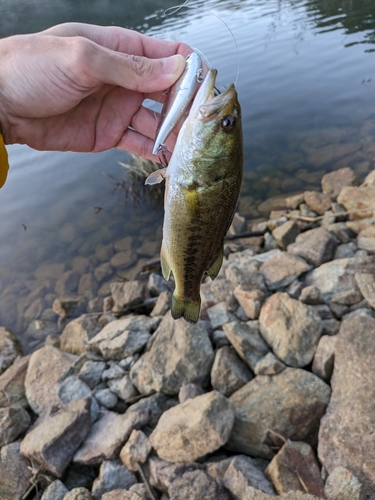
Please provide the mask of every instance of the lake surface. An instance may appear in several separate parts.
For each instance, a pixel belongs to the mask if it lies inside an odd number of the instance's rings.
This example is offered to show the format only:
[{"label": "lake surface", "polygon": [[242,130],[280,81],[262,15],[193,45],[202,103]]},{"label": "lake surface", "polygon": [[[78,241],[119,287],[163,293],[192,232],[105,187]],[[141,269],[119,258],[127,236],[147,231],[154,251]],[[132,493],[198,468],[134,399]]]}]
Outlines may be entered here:
[{"label": "lake surface", "polygon": [[[72,21],[124,26],[158,37],[184,41],[203,52],[213,66],[219,70],[219,87],[223,88],[238,77],[236,84],[242,108],[245,145],[245,179],[238,211],[247,218],[249,226],[264,213],[262,202],[270,197],[309,189],[319,189],[321,177],[326,171],[350,165],[361,179],[375,166],[375,3],[371,0],[284,0],[196,1],[166,17],[163,10],[174,5],[174,1],[66,0],[0,0],[0,37],[41,30],[58,23]],[[87,300],[108,293],[108,282],[119,277],[132,278],[148,258],[157,255],[161,239],[162,204],[152,199],[154,194],[139,185],[136,202],[126,195],[131,184],[126,172],[119,162],[132,162],[133,158],[121,151],[92,154],[37,152],[25,146],[8,146],[11,168],[7,183],[0,192],[0,325],[12,328],[28,349],[33,349],[57,323],[51,308],[52,302],[65,286],[71,292],[85,292]],[[128,261],[112,267],[107,263],[116,252],[128,252]],[[77,270],[73,278],[67,272]]]}]

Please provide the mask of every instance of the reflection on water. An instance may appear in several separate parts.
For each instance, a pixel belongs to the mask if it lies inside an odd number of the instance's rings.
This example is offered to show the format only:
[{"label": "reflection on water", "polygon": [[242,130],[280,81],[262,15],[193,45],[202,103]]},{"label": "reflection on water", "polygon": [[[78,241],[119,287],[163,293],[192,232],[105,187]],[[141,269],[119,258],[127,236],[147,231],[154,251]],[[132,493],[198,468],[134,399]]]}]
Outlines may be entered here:
[{"label": "reflection on water", "polygon": [[[77,1],[27,0],[1,0],[0,35],[39,30],[56,23],[71,20],[108,24],[114,23],[143,30],[153,36],[182,40],[198,48],[219,71],[221,88],[235,79],[237,71],[237,52],[232,36],[216,16],[221,18],[230,26],[238,45],[240,69],[237,85],[243,112],[245,147],[245,178],[239,206],[240,213],[246,217],[249,227],[272,207],[272,198],[309,189],[319,189],[321,176],[327,171],[350,165],[361,179],[374,167],[375,151],[375,67],[374,63],[375,5],[372,0],[333,1],[291,0],[196,1],[190,4],[200,8],[182,9],[170,16],[162,16],[163,9],[173,5],[174,1],[125,2],[118,0],[81,0]],[[51,307],[54,299],[63,294],[78,293],[85,296],[89,311],[102,306],[99,298],[108,294],[110,280],[132,278],[146,260],[158,253],[161,239],[162,205],[126,201],[124,192],[129,192],[130,179],[119,163],[131,161],[125,153],[114,151],[99,154],[41,153],[22,146],[9,147],[11,170],[8,182],[0,192],[1,227],[0,266],[0,325],[12,327],[31,349],[58,325]],[[137,193],[147,189],[139,184]]]}]

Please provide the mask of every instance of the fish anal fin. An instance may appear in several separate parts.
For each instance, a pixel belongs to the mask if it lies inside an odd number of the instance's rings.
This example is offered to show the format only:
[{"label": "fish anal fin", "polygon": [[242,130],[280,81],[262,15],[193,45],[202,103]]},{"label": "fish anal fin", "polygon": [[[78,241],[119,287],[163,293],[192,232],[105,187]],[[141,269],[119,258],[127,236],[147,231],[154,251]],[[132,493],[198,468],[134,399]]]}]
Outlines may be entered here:
[{"label": "fish anal fin", "polygon": [[199,300],[190,302],[180,298],[174,293],[172,299],[171,314],[174,319],[184,318],[188,322],[192,324],[196,324],[199,318],[201,301]]},{"label": "fish anal fin", "polygon": [[200,204],[198,192],[195,185],[186,189],[184,189],[184,194],[187,206],[189,212],[195,214],[199,213],[200,209]]},{"label": "fish anal fin", "polygon": [[222,265],[223,259],[223,248],[221,248],[216,258],[207,271],[207,273],[213,281],[216,278],[220,271]]},{"label": "fish anal fin", "polygon": [[160,183],[165,180],[165,177],[167,168],[162,168],[164,169],[159,169],[151,173],[147,178],[145,182],[146,185],[154,185]]},{"label": "fish anal fin", "polygon": [[171,268],[166,257],[166,254],[162,244],[161,252],[160,256],[162,273],[165,280],[168,281],[170,277],[171,272]]}]

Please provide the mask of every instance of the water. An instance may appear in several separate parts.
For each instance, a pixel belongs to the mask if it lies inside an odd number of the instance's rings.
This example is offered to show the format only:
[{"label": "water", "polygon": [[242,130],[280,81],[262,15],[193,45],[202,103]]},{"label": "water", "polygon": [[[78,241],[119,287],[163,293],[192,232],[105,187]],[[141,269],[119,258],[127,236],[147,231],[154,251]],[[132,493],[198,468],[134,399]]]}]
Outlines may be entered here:
[{"label": "water", "polygon": [[[375,150],[375,107],[374,96],[375,74],[375,3],[371,0],[289,0],[197,1],[169,16],[163,16],[163,10],[173,5],[175,1],[65,0],[0,0],[0,37],[37,31],[61,22],[76,21],[107,25],[114,24],[139,30],[156,37],[182,40],[199,49],[219,71],[219,87],[223,87],[236,79],[239,64],[237,87],[242,107],[245,144],[245,179],[240,202],[240,212],[248,218],[249,225],[266,211],[260,203],[268,198],[306,189],[318,189],[321,176],[327,171],[350,165],[362,179],[374,166]],[[139,187],[141,202],[135,203],[124,197],[130,181],[119,163],[131,161],[126,153],[118,151],[95,154],[36,152],[23,145],[8,146],[11,168],[7,183],[0,192],[0,324],[13,328],[28,350],[36,347],[47,331],[31,320],[40,319],[52,329],[56,322],[50,306],[57,294],[56,283],[63,272],[73,269],[86,276],[80,286],[80,292],[85,291],[85,279],[94,289],[86,291],[87,299],[108,293],[108,282],[119,277],[132,278],[147,259],[157,254],[161,239],[162,205],[144,197],[144,188]],[[133,265],[114,269],[106,264],[114,251],[114,246],[128,249]],[[232,30],[237,43],[219,18]],[[69,286],[76,293],[77,282]],[[104,270],[102,274],[94,271],[101,266]]]}]

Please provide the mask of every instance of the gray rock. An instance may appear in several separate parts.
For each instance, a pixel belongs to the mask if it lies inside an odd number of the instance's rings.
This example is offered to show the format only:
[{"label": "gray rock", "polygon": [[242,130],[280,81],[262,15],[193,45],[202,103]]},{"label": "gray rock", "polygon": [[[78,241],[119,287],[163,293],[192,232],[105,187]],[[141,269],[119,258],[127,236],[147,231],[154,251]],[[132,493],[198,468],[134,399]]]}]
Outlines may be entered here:
[{"label": "gray rock", "polygon": [[280,226],[276,228],[272,231],[272,235],[278,244],[281,248],[286,249],[288,245],[294,242],[300,232],[299,228],[296,222],[291,219]]},{"label": "gray rock", "polygon": [[176,398],[172,398],[164,394],[157,392],[158,393],[143,398],[139,401],[131,405],[131,411],[147,409],[151,413],[150,421],[148,425],[153,428],[155,427],[160,417],[164,412],[178,404],[178,400]]},{"label": "gray rock", "polygon": [[327,500],[365,500],[365,493],[362,485],[354,474],[349,470],[344,467],[340,466],[335,468],[327,478],[324,492]]},{"label": "gray rock", "polygon": [[233,494],[235,498],[253,498],[251,495],[257,491],[266,493],[273,496],[276,494],[272,485],[261,470],[257,467],[251,458],[243,455],[239,455],[234,457],[227,468],[223,478],[223,483],[228,490]]},{"label": "gray rock", "polygon": [[24,382],[29,361],[30,355],[18,358],[15,362],[0,375],[0,407],[11,405],[20,405],[26,408],[28,404],[25,394],[25,389]]},{"label": "gray rock", "polygon": [[82,354],[87,350],[89,341],[101,330],[101,327],[97,320],[98,315],[92,314],[85,314],[76,319],[69,322],[65,327],[61,335],[60,344],[62,350],[78,355]]},{"label": "gray rock", "polygon": [[94,337],[90,341],[90,346],[102,354],[105,359],[120,360],[129,355],[133,355],[141,350],[146,344],[150,337],[150,332],[158,324],[158,320],[144,316],[136,316],[130,315],[109,323]]},{"label": "gray rock", "polygon": [[167,461],[163,460],[156,456],[150,456],[146,464],[146,474],[151,485],[158,490],[167,494],[172,483],[186,472],[198,470],[203,470],[204,466],[196,462],[190,463],[181,463],[173,464]]},{"label": "gray rock", "polygon": [[337,336],[333,336],[323,335],[320,340],[315,353],[313,362],[312,367],[312,372],[318,376],[328,383],[332,375],[334,364],[334,353],[335,347],[337,340]]},{"label": "gray rock", "polygon": [[68,489],[66,487],[60,480],[56,479],[46,488],[41,498],[41,500],[63,500],[64,496],[68,493]]},{"label": "gray rock", "polygon": [[111,409],[115,407],[118,402],[118,400],[117,395],[113,393],[110,389],[106,388],[99,390],[95,392],[95,396],[100,405],[104,406],[106,408]]},{"label": "gray rock", "polygon": [[213,349],[206,330],[200,322],[195,325],[190,325],[182,319],[175,321],[169,312],[163,319],[155,335],[155,339],[149,351],[145,353],[131,369],[130,376],[133,383],[140,393],[148,394],[151,390],[160,391],[170,395],[178,394],[181,385],[191,382],[204,385],[208,380],[214,356]]},{"label": "gray rock", "polygon": [[340,323],[341,322],[334,318],[330,319],[322,320],[321,324],[322,326],[322,336],[327,335],[336,335],[338,332],[340,327]]},{"label": "gray rock", "polygon": [[124,370],[119,364],[114,361],[110,361],[107,363],[108,367],[102,373],[102,381],[104,382],[108,382],[111,380],[115,380],[119,379],[125,375],[125,371]]},{"label": "gray rock", "polygon": [[99,476],[95,480],[92,487],[92,496],[94,500],[100,500],[105,493],[118,489],[128,490],[132,485],[137,483],[137,479],[134,473],[129,470],[119,459],[115,460],[106,460],[100,465]]},{"label": "gray rock", "polygon": [[170,500],[202,500],[202,495],[204,491],[204,500],[229,500],[230,498],[226,492],[208,475],[202,470],[188,471],[173,481],[168,491]]},{"label": "gray rock", "polygon": [[159,294],[156,304],[149,315],[153,317],[158,316],[164,316],[168,311],[171,307],[172,299],[172,292],[170,291],[164,291]]},{"label": "gray rock", "polygon": [[263,264],[261,266],[259,270],[264,276],[267,287],[271,290],[275,290],[279,288],[286,287],[301,275],[311,269],[312,266],[308,264],[302,259],[286,252],[277,254],[272,258],[268,260]]},{"label": "gray rock", "polygon": [[322,227],[309,230],[299,235],[296,239],[295,243],[288,245],[287,249],[289,253],[299,256],[315,266],[319,266],[324,263],[332,259],[338,243],[337,238],[325,229]]},{"label": "gray rock", "polygon": [[102,361],[95,361],[89,360],[84,363],[80,369],[78,376],[80,379],[92,389],[100,383],[102,374],[106,367],[106,363]]},{"label": "gray rock", "polygon": [[235,320],[235,316],[227,310],[226,302],[224,301],[208,308],[207,313],[211,323],[211,325],[214,330],[218,328],[222,327],[222,325],[231,321]]},{"label": "gray rock", "polygon": [[129,470],[134,471],[138,471],[138,463],[142,464],[147,461],[148,456],[151,451],[151,445],[150,441],[146,435],[142,431],[138,430],[133,430],[128,440],[120,452],[120,458],[122,462]]},{"label": "gray rock", "polygon": [[212,334],[212,341],[214,345],[218,348],[222,347],[225,345],[230,345],[230,343],[224,331],[222,330],[215,330]]},{"label": "gray rock", "polygon": [[187,401],[168,410],[162,415],[156,427],[150,437],[151,444],[160,458],[173,462],[192,461],[216,450],[225,444],[229,437],[233,425],[234,413],[233,407],[223,395],[216,390]]},{"label": "gray rock", "polygon": [[38,415],[49,408],[61,406],[61,400],[59,396],[59,392],[62,382],[66,377],[71,369],[76,357],[51,346],[45,346],[35,352],[31,355],[26,375],[25,382],[26,397],[33,411]]},{"label": "gray rock", "polygon": [[266,474],[272,482],[278,494],[287,493],[291,491],[301,491],[324,498],[324,484],[321,478],[320,469],[315,455],[313,450],[307,443],[299,442],[294,442],[287,440],[285,444],[273,458],[266,470]]},{"label": "gray rock", "polygon": [[326,469],[330,473],[338,466],[348,467],[363,484],[366,493],[369,498],[375,495],[375,438],[369,431],[369,426],[374,414],[375,388],[373,373],[373,366],[375,354],[375,346],[373,342],[373,333],[375,329],[375,319],[364,316],[356,316],[343,321],[337,339],[335,350],[335,366],[331,381],[332,389],[332,396],[326,414],[322,420],[319,435],[318,457]]},{"label": "gray rock", "polygon": [[140,498],[136,500],[149,500],[150,498],[147,489],[146,485],[143,483],[136,483],[130,487],[129,492],[130,492],[136,493],[139,497]]},{"label": "gray rock", "polygon": [[190,383],[182,385],[181,387],[178,395],[179,401],[179,403],[183,403],[189,399],[192,399],[196,397],[205,393],[205,392],[201,386],[197,384]]},{"label": "gray rock", "polygon": [[22,406],[18,405],[13,405],[6,408],[0,408],[0,447],[5,445],[13,441],[26,430],[29,426],[31,421],[30,417],[28,413]]},{"label": "gray rock", "polygon": [[363,296],[367,301],[372,308],[375,309],[375,277],[373,273],[358,273],[354,275],[355,279],[360,291]]},{"label": "gray rock", "polygon": [[83,296],[90,301],[96,297],[99,287],[97,281],[92,273],[87,273],[82,275],[79,281],[78,288],[78,294]]},{"label": "gray rock", "polygon": [[291,298],[288,294],[277,292],[270,297],[262,307],[259,320],[261,333],[263,337],[272,348],[275,354],[278,357],[289,366],[298,367],[305,366],[310,363],[312,359],[321,334],[320,318],[311,306],[306,305],[299,301]]},{"label": "gray rock", "polygon": [[279,373],[285,369],[286,365],[279,360],[273,353],[269,352],[264,357],[259,360],[255,366],[254,371],[255,375],[275,375]]},{"label": "gray rock", "polygon": [[352,169],[348,167],[345,167],[338,170],[328,173],[323,176],[321,181],[322,189],[323,193],[329,195],[331,199],[335,199],[341,190],[345,186],[351,186],[356,184],[357,180],[355,175]]},{"label": "gray rock", "polygon": [[227,446],[232,450],[238,452],[266,458],[272,458],[276,447],[283,444],[278,435],[294,440],[305,441],[315,447],[320,419],[324,413],[330,397],[330,387],[313,374],[304,370],[287,368],[277,375],[271,376],[258,376],[234,393],[229,399],[233,403],[235,410],[235,420],[231,436]]},{"label": "gray rock", "polygon": [[167,291],[171,291],[170,286],[170,284],[159,274],[155,273],[151,273],[149,277],[147,287],[152,297],[153,296],[159,296],[161,292]]},{"label": "gray rock", "polygon": [[224,331],[228,339],[240,358],[253,370],[258,361],[262,358],[269,352],[269,348],[259,333],[259,331],[254,322],[242,323],[238,321],[234,321],[223,326]]},{"label": "gray rock", "polygon": [[111,293],[114,301],[113,311],[116,312],[132,307],[142,303],[145,297],[145,285],[141,281],[134,280],[132,281],[120,283],[118,282],[110,284]]},{"label": "gray rock", "polygon": [[246,365],[237,355],[233,347],[225,346],[216,351],[214,363],[211,372],[211,383],[213,388],[221,393],[225,396],[229,396],[254,377]]},{"label": "gray rock", "polygon": [[113,379],[108,381],[108,385],[112,392],[116,394],[118,397],[124,401],[126,401],[137,395],[138,393],[131,381],[129,373],[125,373],[123,377]]},{"label": "gray rock", "polygon": [[[362,301],[363,298],[361,293],[360,292],[357,287],[351,290],[346,290],[339,292],[336,293],[331,296],[331,302],[341,305],[343,305],[350,306],[358,303]],[[331,303],[330,306],[331,308]]]},{"label": "gray rock", "polygon": [[319,291],[323,299],[328,302],[335,293],[353,289],[357,287],[355,278],[355,274],[359,273],[372,274],[375,264],[375,256],[368,256],[364,257],[356,257],[344,259],[337,259],[331,262],[326,263],[308,273],[305,280],[306,284],[315,286]]},{"label": "gray rock", "polygon": [[[73,462],[88,465],[98,465],[104,460],[111,460],[117,458],[121,448],[130,435],[133,429],[138,429],[147,424],[150,418],[150,412],[147,410],[129,411],[123,414],[117,414],[113,412],[108,412],[99,420],[93,424],[91,431],[87,438],[83,444],[74,455]],[[111,432],[107,431],[111,428]]]},{"label": "gray rock", "polygon": [[12,365],[12,364],[18,357],[23,355],[21,346],[19,342],[13,333],[10,329],[4,327],[0,327],[0,374],[4,372],[8,368]]},{"label": "gray rock", "polygon": [[57,477],[61,477],[71,460],[75,452],[88,434],[91,428],[90,407],[91,401],[89,397],[81,400],[70,403],[60,410],[44,419],[42,423],[30,431],[23,440],[21,444],[21,453],[32,461],[42,466],[45,470],[49,471]]},{"label": "gray rock", "polygon": [[30,469],[30,462],[20,454],[20,441],[15,442],[1,447],[0,466],[0,498],[6,500],[23,498],[30,486],[30,481],[32,477],[32,473]]},{"label": "gray rock", "polygon": [[[231,261],[226,267],[225,274],[228,280],[230,280],[234,287],[239,287],[244,290],[251,290],[256,289],[266,293],[267,289],[263,275],[258,271],[259,263],[251,257],[252,258],[240,258],[240,259]],[[273,250],[267,253],[273,252],[273,254],[278,251]]]}]

